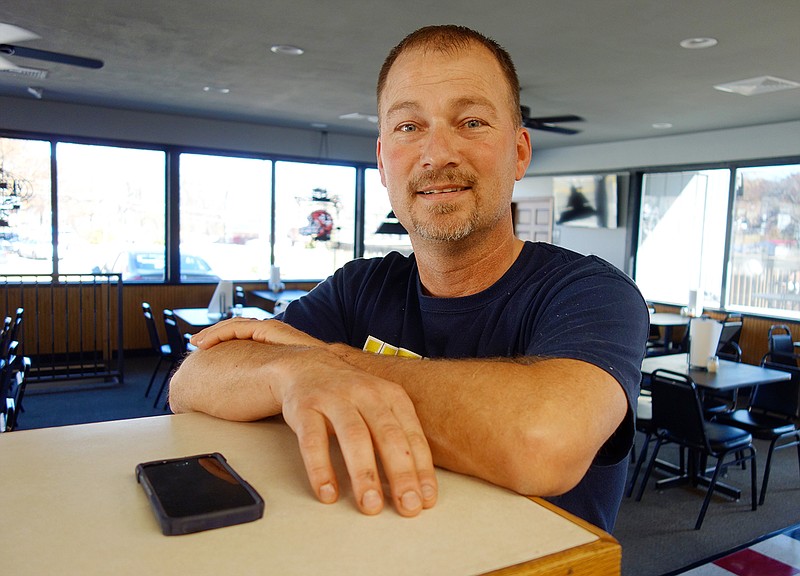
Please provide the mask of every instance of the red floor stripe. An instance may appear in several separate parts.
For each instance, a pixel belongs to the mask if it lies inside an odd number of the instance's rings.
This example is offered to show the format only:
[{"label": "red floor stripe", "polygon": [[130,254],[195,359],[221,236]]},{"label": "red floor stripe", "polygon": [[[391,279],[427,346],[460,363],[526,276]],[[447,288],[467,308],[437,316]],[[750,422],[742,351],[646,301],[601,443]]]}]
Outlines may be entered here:
[{"label": "red floor stripe", "polygon": [[739,576],[795,576],[800,574],[800,569],[788,565],[750,549],[745,549],[713,562],[714,564],[731,572]]}]

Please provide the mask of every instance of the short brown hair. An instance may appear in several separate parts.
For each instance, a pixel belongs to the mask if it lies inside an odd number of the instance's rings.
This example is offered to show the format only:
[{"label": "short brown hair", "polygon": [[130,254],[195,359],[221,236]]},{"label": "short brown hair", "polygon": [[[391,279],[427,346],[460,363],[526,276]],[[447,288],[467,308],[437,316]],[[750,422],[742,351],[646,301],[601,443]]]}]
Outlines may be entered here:
[{"label": "short brown hair", "polygon": [[378,105],[380,108],[380,99],[390,70],[397,58],[405,51],[416,48],[433,50],[441,52],[454,52],[468,48],[474,43],[486,48],[493,54],[505,77],[509,88],[509,97],[515,122],[519,126],[522,121],[520,109],[520,87],[515,67],[509,53],[495,41],[480,33],[467,27],[456,25],[435,25],[421,28],[408,35],[396,46],[392,49],[383,64],[378,77],[377,90]]}]

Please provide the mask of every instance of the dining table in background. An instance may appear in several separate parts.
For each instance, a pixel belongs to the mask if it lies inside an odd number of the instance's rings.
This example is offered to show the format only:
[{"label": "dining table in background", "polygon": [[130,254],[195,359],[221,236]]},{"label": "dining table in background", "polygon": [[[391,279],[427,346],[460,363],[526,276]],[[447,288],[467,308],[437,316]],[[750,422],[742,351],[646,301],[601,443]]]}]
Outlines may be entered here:
[{"label": "dining table in background", "polygon": [[[695,382],[701,399],[705,392],[724,392],[787,381],[791,379],[791,374],[784,371],[738,362],[720,359],[715,372],[704,368],[689,367],[689,355],[685,353],[667,355],[646,357],[643,361],[641,369],[643,377],[648,377],[658,369],[671,371],[691,378]],[[686,470],[661,462],[659,466],[679,475],[658,481],[656,485],[660,488],[688,481],[705,483],[707,480],[703,474],[698,475],[698,468]],[[737,499],[741,497],[741,490],[718,481],[715,490]]]},{"label": "dining table in background", "polygon": [[675,327],[688,327],[691,317],[676,313],[656,312],[650,314],[650,325],[659,327],[664,329],[662,344],[666,353],[674,349],[673,336],[673,331]]},{"label": "dining table in background", "polygon": [[279,302],[285,305],[292,301],[300,298],[309,292],[305,290],[283,290],[278,292],[270,290],[254,290],[247,293],[264,302],[266,308],[271,311],[275,311],[275,307]]},{"label": "dining table in background", "polygon": [[[173,309],[173,313],[177,318],[188,326],[193,329],[201,329],[212,325],[230,316],[221,317],[219,314],[209,313],[207,307],[201,308],[181,308]],[[258,319],[259,320],[271,319],[274,315],[270,312],[258,307],[250,306],[243,306],[232,310],[232,314],[239,317]]]},{"label": "dining table in background", "polygon": [[[570,574],[574,576],[619,576],[622,548],[610,535],[538,498],[528,498],[469,476],[437,469],[440,490],[437,505],[414,518],[403,518],[391,508],[371,517],[357,511],[338,447],[333,445],[334,464],[341,481],[341,497],[336,504],[320,504],[311,491],[294,432],[278,417],[256,422],[229,422],[197,412],[0,434],[0,490],[5,496],[3,510],[3,568],[10,574],[108,575],[181,574],[218,576],[226,574],[335,575],[380,575],[433,574],[440,576]],[[133,470],[141,462],[219,452],[266,501],[264,516],[254,522],[180,536],[164,536]]]},{"label": "dining table in background", "polygon": [[642,362],[642,374],[648,376],[657,369],[664,369],[691,377],[701,392],[707,390],[722,392],[737,389],[790,380],[792,375],[784,371],[743,363],[720,359],[716,371],[710,371],[704,368],[695,368],[689,366],[687,353],[647,357]]}]

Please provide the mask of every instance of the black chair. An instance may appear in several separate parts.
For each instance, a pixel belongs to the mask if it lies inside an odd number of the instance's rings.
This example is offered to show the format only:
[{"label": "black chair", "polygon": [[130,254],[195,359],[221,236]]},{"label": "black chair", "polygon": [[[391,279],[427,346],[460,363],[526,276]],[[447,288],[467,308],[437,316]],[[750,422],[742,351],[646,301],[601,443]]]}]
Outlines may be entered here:
[{"label": "black chair", "polygon": [[796,446],[798,451],[798,462],[800,466],[800,429],[798,429],[798,418],[800,418],[800,369],[773,362],[763,362],[764,367],[791,372],[791,381],[760,385],[754,392],[748,408],[736,410],[719,416],[716,421],[740,428],[750,433],[756,438],[770,441],[762,482],[759,504],[764,504],[768,484],[773,453],[780,449]]},{"label": "black chair", "polygon": [[717,357],[736,362],[741,362],[742,351],[739,342],[743,327],[743,315],[730,313],[722,321],[723,325],[717,349]]},{"label": "black chair", "polygon": [[[643,464],[646,461],[649,450],[650,444],[656,440],[657,430],[653,423],[652,414],[650,418],[643,417],[641,411],[637,411],[636,426],[636,431],[644,435],[644,439],[642,445],[641,450],[639,455],[635,457],[635,467],[626,494],[629,499],[632,495]],[[640,394],[639,403],[650,403],[652,406],[652,397],[649,389],[645,390],[643,389]],[[633,451],[635,454],[635,444]]]},{"label": "black chair", "polygon": [[15,357],[9,366],[9,378],[8,395],[6,399],[6,419],[5,421],[6,431],[12,431],[16,428],[19,415],[22,411],[22,403],[28,379],[28,375],[31,364],[30,358],[19,355]]},{"label": "black chair", "polygon": [[[687,376],[671,371],[658,369],[652,373],[650,384],[653,401],[653,424],[657,430],[657,440],[636,499],[641,500],[646,486],[654,468],[661,446],[666,443],[674,443],[689,450],[686,480],[696,484],[708,484],[706,494],[694,529],[700,529],[721,471],[729,466],[751,461],[751,491],[752,511],[757,509],[756,455],[751,434],[741,429],[715,422],[709,422],[704,419],[702,408],[695,383]],[[705,477],[702,463],[708,457],[716,458],[716,465],[711,479]]]},{"label": "black chair", "polygon": [[794,351],[794,341],[790,330],[788,326],[784,324],[770,326],[768,334],[768,352],[764,360],[773,363],[780,364],[792,367],[798,367],[798,356]]},{"label": "black chair", "polygon": [[145,392],[147,398],[163,361],[171,359],[171,350],[169,344],[162,344],[158,333],[151,307],[148,302],[142,302],[142,308],[149,336],[152,349],[158,356],[158,361],[152,374]]},{"label": "black chair", "polygon": [[[171,375],[186,355],[190,349],[189,338],[189,334],[182,334],[177,321],[172,310],[168,309],[164,309],[163,314],[164,325],[170,352],[169,356],[170,364],[154,401],[153,407],[156,407],[166,387]],[[164,403],[164,409],[168,408],[168,398]]]},{"label": "black chair", "polygon": [[0,335],[0,358],[7,358],[9,354],[8,348],[12,341],[20,341],[19,335],[24,313],[24,309],[21,307],[16,310],[14,317],[9,316],[5,318],[2,332]]}]

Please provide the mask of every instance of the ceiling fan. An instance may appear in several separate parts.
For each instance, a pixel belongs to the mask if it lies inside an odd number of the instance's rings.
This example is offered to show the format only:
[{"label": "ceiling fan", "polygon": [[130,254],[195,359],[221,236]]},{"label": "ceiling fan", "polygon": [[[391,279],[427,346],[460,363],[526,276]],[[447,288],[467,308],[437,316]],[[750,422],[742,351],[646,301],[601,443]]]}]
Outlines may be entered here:
[{"label": "ceiling fan", "polygon": [[538,117],[534,118],[530,117],[530,107],[521,105],[522,122],[524,127],[532,129],[551,132],[568,135],[578,134],[580,130],[558,126],[556,124],[567,122],[579,122],[585,119],[575,115],[565,115],[545,117]]},{"label": "ceiling fan", "polygon": [[40,38],[37,34],[14,25],[0,22],[0,70],[12,70],[20,68],[1,55],[17,56],[75,66],[94,69],[102,68],[104,64],[101,60],[79,56],[19,46],[10,43],[20,42]]}]

